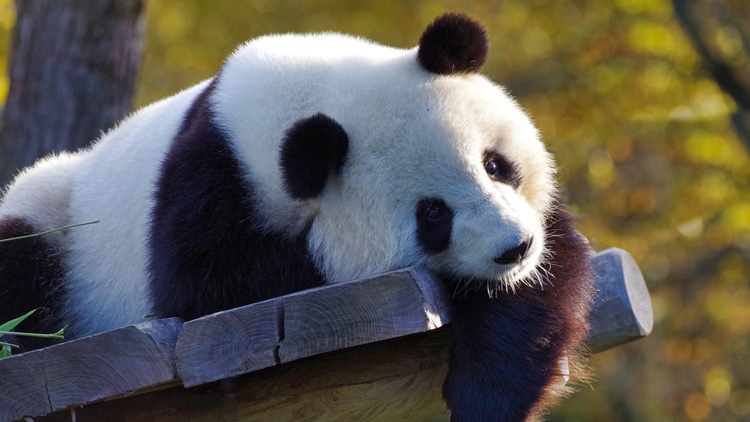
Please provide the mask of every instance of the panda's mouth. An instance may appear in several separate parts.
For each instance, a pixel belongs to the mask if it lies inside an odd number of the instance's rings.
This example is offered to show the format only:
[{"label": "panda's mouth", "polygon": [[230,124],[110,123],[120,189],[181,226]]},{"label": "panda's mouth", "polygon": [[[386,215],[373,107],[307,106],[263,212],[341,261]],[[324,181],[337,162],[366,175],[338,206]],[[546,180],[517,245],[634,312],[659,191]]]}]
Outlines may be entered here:
[{"label": "panda's mouth", "polygon": [[[494,297],[500,294],[510,294],[515,293],[517,289],[525,287],[535,287],[549,285],[547,265],[547,249],[536,242],[530,242],[526,247],[520,248],[515,253],[519,257],[511,259],[511,254],[502,259],[490,258],[483,264],[465,262],[454,269],[459,267],[463,270],[461,274],[454,273],[445,277],[454,290],[453,294],[457,297],[464,295],[468,292],[482,290],[486,290],[489,296]],[[528,249],[523,254],[519,253],[524,248]]]},{"label": "panda's mouth", "polygon": [[[500,263],[497,259],[493,259],[493,263],[499,264],[495,266],[501,267],[499,276],[492,281],[488,281],[488,290],[499,289],[507,291],[515,291],[516,287],[523,285],[532,286],[543,286],[546,282],[546,276],[549,274],[546,268],[548,249],[540,242],[530,236],[527,241],[523,242],[512,251],[520,256],[518,260],[508,263]],[[493,289],[492,284],[496,284]]]}]

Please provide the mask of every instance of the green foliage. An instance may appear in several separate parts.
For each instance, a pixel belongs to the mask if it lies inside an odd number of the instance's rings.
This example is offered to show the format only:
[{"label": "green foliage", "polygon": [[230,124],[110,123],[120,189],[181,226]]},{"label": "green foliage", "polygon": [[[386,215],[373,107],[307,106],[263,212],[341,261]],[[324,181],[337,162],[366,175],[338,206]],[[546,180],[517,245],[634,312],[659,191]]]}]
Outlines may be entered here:
[{"label": "green foliage", "polygon": [[[64,331],[66,327],[64,327],[55,333],[49,334],[27,333],[13,331],[16,326],[33,314],[37,310],[32,310],[22,316],[7,322],[0,324],[0,337],[7,335],[53,339],[63,339]],[[15,344],[6,342],[0,342],[0,359],[11,356],[13,347],[19,347]]]}]

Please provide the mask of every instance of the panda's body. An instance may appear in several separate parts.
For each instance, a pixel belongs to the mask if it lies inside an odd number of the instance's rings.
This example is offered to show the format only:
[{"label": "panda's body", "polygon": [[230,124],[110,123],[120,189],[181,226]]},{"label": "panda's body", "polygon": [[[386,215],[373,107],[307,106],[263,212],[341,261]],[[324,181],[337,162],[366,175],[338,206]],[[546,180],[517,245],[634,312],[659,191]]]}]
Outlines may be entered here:
[{"label": "panda's body", "polygon": [[93,220],[98,223],[23,241],[0,244],[0,272],[7,297],[19,298],[0,318],[45,305],[51,310],[47,323],[70,323],[69,335],[78,337],[142,321],[145,314],[190,318],[323,284],[343,282],[413,265],[423,265],[441,275],[456,292],[458,337],[444,394],[456,420],[517,420],[536,414],[555,388],[560,359],[573,354],[587,329],[585,318],[592,292],[587,246],[555,201],[554,166],[529,118],[504,91],[477,73],[487,53],[483,28],[460,15],[445,15],[426,30],[418,49],[400,50],[337,34],[269,36],[247,43],[230,56],[216,77],[135,113],[86,151],[45,159],[16,178],[0,207],[0,239]]}]

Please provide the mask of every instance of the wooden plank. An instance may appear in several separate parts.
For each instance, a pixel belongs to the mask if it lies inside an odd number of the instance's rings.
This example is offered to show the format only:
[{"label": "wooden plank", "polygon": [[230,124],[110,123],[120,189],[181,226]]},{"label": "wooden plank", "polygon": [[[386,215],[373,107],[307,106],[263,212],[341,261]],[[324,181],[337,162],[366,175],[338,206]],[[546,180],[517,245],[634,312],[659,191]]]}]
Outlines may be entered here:
[{"label": "wooden plank", "polygon": [[444,293],[438,280],[424,269],[412,268],[380,275],[374,278],[311,289],[270,300],[214,314],[185,323],[177,345],[178,362],[177,368],[185,386],[193,386],[258,370],[263,368],[313,355],[434,329],[449,321],[449,298]]},{"label": "wooden plank", "polygon": [[177,387],[155,393],[125,397],[115,401],[102,402],[35,419],[39,422],[71,421],[71,411],[77,420],[88,421],[171,422],[228,420],[241,422],[262,421],[416,421],[431,421],[448,416],[441,395],[442,383],[447,372],[449,350],[454,338],[450,326],[428,332],[355,347],[306,358],[230,379],[190,388]]},{"label": "wooden plank", "polygon": [[[186,386],[194,386],[314,355],[438,328],[451,321],[451,299],[441,281],[423,268],[413,267],[365,279],[307,290],[264,302],[225,311],[186,323],[178,345],[178,371]],[[631,256],[621,249],[612,248],[595,255],[592,262],[596,270],[598,293],[591,319],[593,330],[588,346],[592,352],[598,352],[644,336],[650,332],[653,320],[649,295],[641,274]]]},{"label": "wooden plank", "polygon": [[46,414],[53,410],[47,392],[47,380],[44,369],[43,360],[38,358],[41,353],[30,352],[0,360],[0,421],[6,421],[19,419],[24,416],[34,416]]},{"label": "wooden plank", "polygon": [[[447,321],[446,310],[450,298],[438,287],[441,283],[421,269],[411,268],[381,275],[374,279],[366,279],[289,295],[283,298],[284,321],[283,336],[279,350],[280,362],[287,362],[326,352],[426,331],[442,326]],[[432,286],[425,295],[426,284]]]},{"label": "wooden plank", "polygon": [[279,320],[281,299],[277,298],[206,316],[185,323],[176,345],[177,361],[177,371],[185,386],[193,386],[254,371],[277,364],[276,350],[280,340]]},{"label": "wooden plank", "polygon": [[74,405],[87,403],[174,380],[176,376],[173,346],[183,322],[176,317],[123,328],[0,360],[0,392],[0,420],[12,420],[47,413]]},{"label": "wooden plank", "polygon": [[[195,398],[197,402],[165,405],[164,412],[192,416],[198,403],[209,403],[207,409],[233,409],[237,421],[248,415],[290,419],[302,414],[324,419],[331,415],[397,415],[396,407],[411,408],[405,415],[423,414],[412,408],[412,400],[427,410],[442,406],[439,390],[447,365],[450,340],[438,348],[421,343],[433,335],[408,334],[415,332],[447,332],[438,328],[451,321],[451,298],[441,282],[423,268],[410,268],[363,280],[318,288],[200,318],[181,325],[178,319],[164,320],[114,331],[66,343],[0,361],[0,420],[12,420],[25,415],[34,416],[111,397],[119,400],[98,405],[96,409],[122,402],[129,403],[137,398],[122,398],[136,392],[148,392],[136,402],[154,400],[153,417],[163,397]],[[597,254],[593,260],[598,276],[598,294],[591,318],[592,327],[591,350],[595,353],[648,334],[654,321],[644,280],[631,256],[622,250],[612,249]],[[176,383],[175,370],[187,387],[248,373],[252,384],[239,395],[252,403],[240,403],[215,397],[216,393],[199,394],[203,389],[152,391]],[[433,367],[435,378],[418,375],[390,375],[394,369],[413,367]],[[440,360],[441,364],[413,363],[409,356],[419,356],[423,347]],[[413,383],[431,392],[432,405],[422,401],[419,389],[408,389]],[[138,420],[132,413],[124,409],[129,419]],[[221,389],[234,382],[221,381]]]}]

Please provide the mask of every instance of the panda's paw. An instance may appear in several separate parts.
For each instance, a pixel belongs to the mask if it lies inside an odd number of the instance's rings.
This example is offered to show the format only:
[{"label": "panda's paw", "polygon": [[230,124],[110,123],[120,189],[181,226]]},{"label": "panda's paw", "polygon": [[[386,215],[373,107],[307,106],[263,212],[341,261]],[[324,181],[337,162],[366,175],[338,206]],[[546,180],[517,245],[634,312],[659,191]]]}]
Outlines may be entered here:
[{"label": "panda's paw", "polygon": [[536,420],[530,414],[533,404],[528,397],[521,392],[514,392],[509,388],[504,388],[496,383],[485,384],[481,377],[473,376],[465,373],[461,374],[456,371],[450,371],[446,379],[443,390],[443,394],[450,413],[452,422],[478,422],[482,421],[497,422],[514,422]]}]

